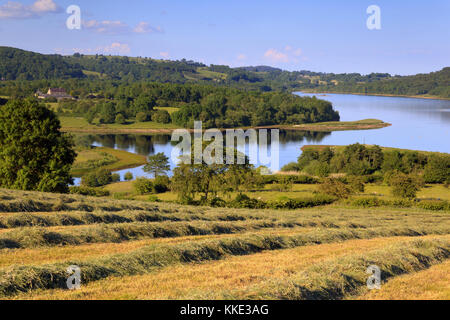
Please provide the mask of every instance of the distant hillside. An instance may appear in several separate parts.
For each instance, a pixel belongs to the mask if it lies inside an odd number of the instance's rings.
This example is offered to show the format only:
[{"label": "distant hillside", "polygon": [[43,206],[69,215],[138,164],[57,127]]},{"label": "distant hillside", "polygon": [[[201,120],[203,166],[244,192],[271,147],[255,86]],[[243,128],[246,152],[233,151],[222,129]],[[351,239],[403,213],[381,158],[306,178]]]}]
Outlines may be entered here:
[{"label": "distant hillside", "polygon": [[368,94],[385,94],[394,95],[417,96],[433,96],[445,98],[450,98],[450,67],[447,67],[440,71],[427,74],[420,74],[412,76],[397,77],[393,78],[389,77],[370,82],[357,82],[353,81],[341,82],[339,84],[330,86],[331,85],[321,86],[316,89],[331,92],[342,92]]},{"label": "distant hillside", "polygon": [[5,47],[0,47],[0,79],[7,80],[31,80],[54,79],[79,78],[84,77],[81,67],[79,65],[66,62],[62,56],[56,55],[44,55],[13,48]]},{"label": "distant hillside", "polygon": [[431,96],[450,98],[450,67],[437,72],[412,76],[395,76],[385,73],[374,73],[367,75],[362,75],[358,73],[350,73],[340,74],[315,72],[303,70],[290,72],[268,66],[252,66],[233,68],[223,65],[215,65],[207,66],[201,63],[186,60],[174,61],[135,57],[73,54],[72,56],[50,55],[45,55],[7,47],[0,47],[0,80],[57,80],[75,78],[85,78],[91,80],[111,80],[129,83],[137,81],[150,81],[168,83],[197,83],[233,87],[246,90],[269,91],[277,90],[290,92],[304,90],[319,92],[336,92],[347,93]]}]

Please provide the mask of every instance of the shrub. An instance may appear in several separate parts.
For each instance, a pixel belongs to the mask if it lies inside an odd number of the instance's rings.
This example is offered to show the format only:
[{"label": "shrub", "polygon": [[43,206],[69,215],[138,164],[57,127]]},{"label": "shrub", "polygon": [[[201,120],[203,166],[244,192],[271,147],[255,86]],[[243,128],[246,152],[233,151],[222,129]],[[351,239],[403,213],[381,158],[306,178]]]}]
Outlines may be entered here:
[{"label": "shrub", "polygon": [[330,204],[336,201],[336,198],[330,196],[324,195],[316,195],[316,196],[308,198],[290,199],[286,197],[279,198],[278,200],[266,202],[266,208],[277,209],[288,209],[292,210],[293,209],[308,208],[325,205]]},{"label": "shrub", "polygon": [[239,208],[256,209],[260,209],[265,207],[264,201],[260,201],[256,199],[249,198],[247,195],[243,194],[239,194],[236,198],[236,199],[229,203],[229,206],[233,208]]},{"label": "shrub", "polygon": [[138,112],[136,115],[136,121],[139,122],[147,122],[149,118],[147,113],[143,112]]},{"label": "shrub", "polygon": [[134,182],[133,186],[137,194],[142,195],[153,193],[154,189],[153,183],[152,180],[144,178],[139,178]]},{"label": "shrub", "polygon": [[69,190],[70,194],[77,194],[86,196],[105,197],[110,195],[110,192],[106,190],[95,188],[85,187],[81,186],[77,186],[75,187],[70,187]]},{"label": "shrub", "polygon": [[153,191],[156,193],[163,193],[168,191],[169,190],[171,189],[169,187],[170,183],[170,179],[166,176],[157,176],[154,181],[153,187]]},{"label": "shrub", "polygon": [[82,177],[82,182],[80,183],[84,186],[91,187],[98,187],[106,185],[112,182],[112,175],[108,170],[104,169],[97,170],[99,171],[89,173],[86,175]]},{"label": "shrub", "polygon": [[125,124],[126,120],[124,116],[123,115],[119,113],[119,114],[116,115],[115,119],[115,123],[118,124]]},{"label": "shrub", "polygon": [[345,183],[338,179],[332,178],[326,178],[323,183],[319,186],[319,190],[323,193],[328,195],[333,196],[339,199],[345,199],[349,197],[352,192],[351,190]]},{"label": "shrub", "polygon": [[378,207],[384,205],[384,201],[375,197],[366,197],[362,198],[357,198],[352,200],[351,205],[358,207],[362,207],[366,208],[371,207]]},{"label": "shrub", "polygon": [[125,181],[130,181],[134,179],[132,178],[134,178],[132,173],[130,172],[126,172],[124,176]]},{"label": "shrub", "polygon": [[427,165],[425,166],[424,175],[424,179],[426,183],[443,183],[449,179],[450,173],[450,156],[432,156],[429,160]]},{"label": "shrub", "polygon": [[423,209],[436,211],[445,210],[450,210],[450,204],[448,201],[430,200],[423,200],[418,203],[417,206]]},{"label": "shrub", "polygon": [[151,195],[148,197],[148,201],[153,202],[161,202],[161,200],[159,200],[159,198],[155,195]]},{"label": "shrub", "polygon": [[159,123],[167,124],[171,122],[171,118],[169,113],[165,110],[158,110],[152,114],[152,121]]},{"label": "shrub", "polygon": [[351,176],[347,178],[347,182],[348,181],[350,187],[354,193],[364,193],[365,189],[364,178],[359,176]]},{"label": "shrub", "polygon": [[111,175],[111,180],[113,183],[120,182],[121,180],[120,174],[115,173]]},{"label": "shrub", "polygon": [[409,199],[414,199],[419,191],[422,183],[418,181],[416,177],[399,173],[394,175],[390,178],[390,183],[392,187],[392,193],[394,196]]}]

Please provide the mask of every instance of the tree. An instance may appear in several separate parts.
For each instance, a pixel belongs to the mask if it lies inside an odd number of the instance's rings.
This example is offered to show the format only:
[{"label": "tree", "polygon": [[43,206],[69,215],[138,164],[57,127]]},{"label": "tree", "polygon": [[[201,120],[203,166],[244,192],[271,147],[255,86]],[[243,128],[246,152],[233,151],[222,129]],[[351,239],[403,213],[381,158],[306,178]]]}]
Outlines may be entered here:
[{"label": "tree", "polygon": [[425,167],[424,174],[424,178],[427,183],[444,183],[445,181],[450,179],[450,156],[432,156],[429,160],[427,165]]},{"label": "tree", "polygon": [[148,157],[148,159],[147,163],[144,167],[144,172],[148,173],[153,174],[155,178],[160,175],[165,175],[168,170],[170,170],[169,159],[168,157],[163,154],[165,153],[158,153],[158,154],[151,156]]},{"label": "tree", "polygon": [[64,135],[60,132],[61,125],[55,114],[37,101],[31,100],[23,100],[11,101],[0,108],[0,187],[24,190],[33,190],[47,192],[57,192],[64,193],[68,192],[68,185],[73,183],[70,171],[76,155],[73,149],[74,145],[71,137]]},{"label": "tree", "polygon": [[392,187],[392,194],[397,197],[405,198],[409,199],[413,199],[416,197],[418,190],[419,192],[422,184],[417,178],[410,175],[399,173],[394,175],[390,179],[390,183]]},{"label": "tree", "polygon": [[171,122],[171,118],[169,113],[165,110],[157,110],[152,116],[152,121],[159,123],[167,124]]},{"label": "tree", "polygon": [[136,115],[136,121],[139,122],[144,122],[148,121],[148,114],[145,112],[138,112]]},{"label": "tree", "polygon": [[130,181],[134,179],[132,178],[134,178],[132,173],[130,172],[126,172],[124,176],[125,181]]}]

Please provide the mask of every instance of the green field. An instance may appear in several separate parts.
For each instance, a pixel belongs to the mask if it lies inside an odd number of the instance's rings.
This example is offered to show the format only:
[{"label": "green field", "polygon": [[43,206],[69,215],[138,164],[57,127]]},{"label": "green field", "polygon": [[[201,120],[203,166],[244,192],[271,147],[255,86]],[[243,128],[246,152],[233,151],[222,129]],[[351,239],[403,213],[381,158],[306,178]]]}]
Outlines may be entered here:
[{"label": "green field", "polygon": [[[345,299],[372,298],[366,284],[368,266],[374,264],[380,267],[387,293],[406,274],[421,280],[420,272],[439,270],[448,273],[450,253],[450,212],[436,212],[414,208],[357,209],[339,205],[293,211],[217,209],[132,201],[125,201],[77,196],[0,190],[0,299],[295,299]],[[82,286],[80,290],[70,291],[65,289],[67,276],[66,270],[69,265],[80,266],[82,274]],[[414,285],[409,296],[428,294],[432,287]],[[446,286],[440,292],[441,296],[450,293]]]}]

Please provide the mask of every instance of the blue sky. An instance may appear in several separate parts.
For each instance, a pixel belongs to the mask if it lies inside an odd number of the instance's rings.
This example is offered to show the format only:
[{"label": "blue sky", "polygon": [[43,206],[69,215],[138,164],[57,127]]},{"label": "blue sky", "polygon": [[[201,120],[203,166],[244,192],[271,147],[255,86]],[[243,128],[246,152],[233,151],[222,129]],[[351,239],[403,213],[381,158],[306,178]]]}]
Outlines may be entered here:
[{"label": "blue sky", "polygon": [[[87,54],[96,53],[151,57],[161,59],[190,59],[208,64],[224,64],[233,66],[256,65],[269,65],[289,70],[307,70],[338,73],[345,72],[386,72],[402,75],[436,71],[450,65],[450,0],[409,1],[399,0],[347,0],[343,1],[319,0],[274,1],[234,0],[221,1],[211,0],[67,0],[0,0],[0,46],[11,46],[43,53],[71,54],[78,52]],[[71,5],[77,5],[81,8],[82,30],[70,30],[65,26],[68,15],[65,10]],[[365,24],[369,16],[366,11],[371,4],[381,8],[381,30],[369,30]]]}]

